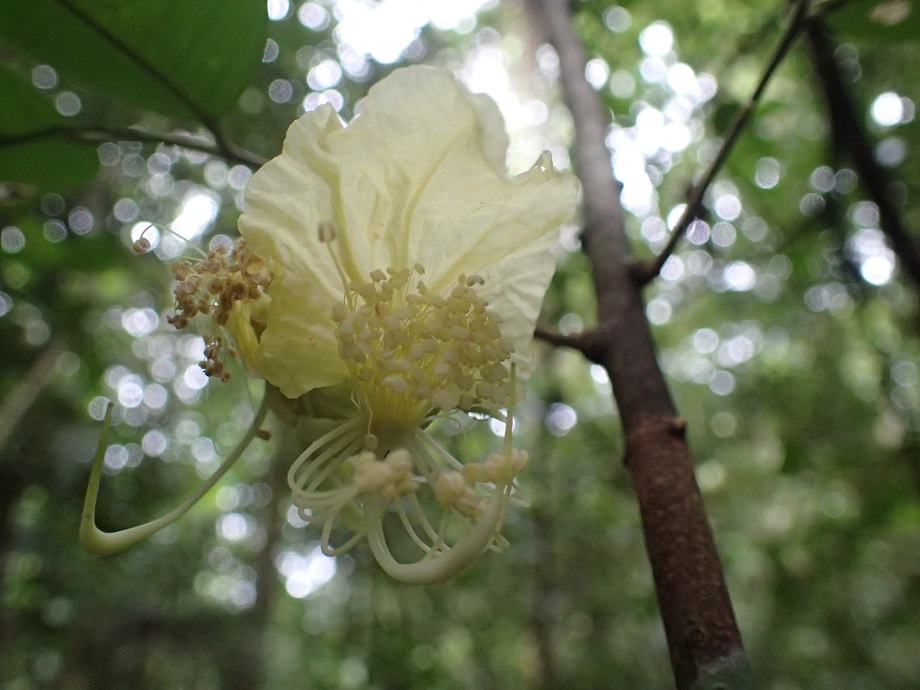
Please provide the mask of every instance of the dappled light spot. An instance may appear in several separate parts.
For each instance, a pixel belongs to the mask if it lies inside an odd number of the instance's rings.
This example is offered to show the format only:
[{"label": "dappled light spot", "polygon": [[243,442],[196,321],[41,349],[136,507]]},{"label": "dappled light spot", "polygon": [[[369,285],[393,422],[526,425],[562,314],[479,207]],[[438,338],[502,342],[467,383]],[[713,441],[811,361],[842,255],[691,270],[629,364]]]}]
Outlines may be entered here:
[{"label": "dappled light spot", "polygon": [[888,246],[884,235],[880,230],[873,228],[863,228],[854,233],[847,244],[847,251],[858,261],[860,274],[866,282],[879,287],[889,282],[893,274],[895,266],[895,254]]},{"label": "dappled light spot", "polygon": [[122,378],[117,385],[117,398],[119,403],[126,408],[133,408],[139,406],[143,399],[143,383],[139,376],[131,374]]},{"label": "dappled light spot", "polygon": [[782,169],[780,163],[777,159],[770,157],[765,157],[758,160],[755,170],[754,180],[758,187],[765,189],[772,189],[779,183]]},{"label": "dappled light spot", "polygon": [[905,139],[901,137],[888,137],[877,143],[874,153],[876,159],[881,165],[891,168],[896,167],[905,161],[908,153],[908,145]]},{"label": "dappled light spot", "polygon": [[752,266],[746,262],[740,260],[729,263],[725,268],[723,275],[723,279],[728,289],[738,292],[751,290],[754,286],[756,281],[756,274]]},{"label": "dappled light spot", "polygon": [[331,104],[336,111],[341,110],[344,105],[344,98],[338,90],[334,89],[329,89],[321,92],[313,92],[306,95],[302,104],[305,111],[309,111],[314,110],[324,104]]},{"label": "dappled light spot", "polygon": [[80,113],[82,107],[82,103],[78,95],[69,91],[62,91],[54,98],[54,104],[57,111],[62,115],[66,117],[72,117]]},{"label": "dappled light spot", "polygon": [[0,317],[2,317],[9,313],[12,309],[13,305],[13,300],[7,293],[0,291]]},{"label": "dappled light spot", "polygon": [[290,4],[289,0],[267,0],[267,9],[269,21],[280,21],[284,19],[288,16],[290,9]]},{"label": "dappled light spot", "polygon": [[616,33],[621,33],[625,31],[630,27],[632,19],[628,10],[622,6],[614,5],[607,8],[602,15],[603,22],[608,29]]},{"label": "dappled light spot", "polygon": [[267,91],[269,97],[273,102],[281,104],[289,102],[293,96],[294,90],[293,86],[289,80],[283,79],[276,79],[271,82]]},{"label": "dappled light spot", "polygon": [[[720,411],[711,416],[710,423],[710,428],[715,435],[720,438],[728,438],[734,436],[738,427],[738,423],[736,418],[732,413],[725,411]],[[724,467],[720,475],[722,475],[712,488],[716,488],[724,478]],[[704,467],[710,463],[704,463]],[[722,468],[721,463],[718,468]]]},{"label": "dappled light spot", "polygon": [[306,28],[316,31],[321,31],[327,28],[330,22],[330,17],[328,12],[321,4],[314,2],[306,2],[298,8],[297,17],[299,22]]},{"label": "dappled light spot", "polygon": [[693,334],[692,339],[693,346],[696,351],[702,354],[708,354],[713,352],[718,348],[720,341],[718,334],[712,328],[700,328]]},{"label": "dappled light spot", "polygon": [[219,210],[219,200],[213,192],[199,188],[185,195],[180,205],[178,214],[170,226],[171,230],[185,240],[191,240],[202,234],[215,219]]},{"label": "dappled light spot", "polygon": [[308,72],[306,80],[309,87],[317,91],[327,89],[336,85],[341,81],[343,74],[342,68],[338,62],[330,59],[325,59],[315,66]]},{"label": "dappled light spot", "polygon": [[320,546],[316,544],[310,549],[303,552],[294,551],[290,549],[282,551],[275,559],[275,565],[278,571],[285,579],[285,590],[294,598],[303,599],[314,593],[333,578],[336,572],[336,559],[323,554]]},{"label": "dappled light spot", "polygon": [[216,526],[217,533],[221,538],[232,542],[236,542],[244,540],[250,535],[252,528],[247,517],[239,513],[232,512],[221,516],[217,521]]},{"label": "dappled light spot", "polygon": [[[715,460],[709,460],[699,466],[696,470],[696,477],[701,490],[705,492],[713,491],[721,487],[725,481],[726,473],[723,465],[719,462]],[[728,414],[726,413],[717,413],[720,414]]]},{"label": "dappled light spot", "polygon": [[808,193],[801,198],[799,206],[800,212],[807,217],[815,217],[821,214],[826,207],[826,202],[823,197],[815,193]]},{"label": "dappled light spot", "polygon": [[666,22],[654,22],[647,27],[640,33],[639,40],[640,46],[647,55],[659,56],[666,56],[671,50],[674,43],[674,36],[671,28]]},{"label": "dappled light spot", "polygon": [[834,179],[834,191],[842,195],[850,194],[855,190],[858,183],[858,176],[852,169],[844,168],[836,172]]},{"label": "dappled light spot", "polygon": [[736,384],[735,376],[730,372],[723,370],[715,370],[708,382],[710,390],[717,395],[726,396],[730,394],[735,390]]},{"label": "dappled light spot", "polygon": [[663,279],[668,282],[677,282],[682,278],[685,272],[683,261],[677,256],[670,256],[660,270],[660,274]]},{"label": "dappled light spot", "polygon": [[609,66],[606,61],[601,58],[594,58],[587,62],[585,68],[585,78],[596,90],[600,90],[606,83],[610,73]]},{"label": "dappled light spot", "polygon": [[561,403],[552,403],[546,414],[544,422],[549,433],[555,436],[563,436],[570,432],[576,425],[578,420],[577,413],[571,406]]},{"label": "dappled light spot", "polygon": [[884,92],[876,97],[873,101],[870,107],[870,113],[872,118],[876,124],[886,127],[894,126],[903,122],[906,114],[905,103],[907,99],[903,99],[897,94],[893,92]]},{"label": "dappled light spot", "polygon": [[153,457],[157,457],[163,454],[166,450],[168,446],[168,440],[165,434],[160,429],[153,429],[144,434],[142,439],[141,446],[144,452],[148,455]]},{"label": "dappled light spot", "polygon": [[820,166],[811,173],[809,178],[809,182],[816,191],[824,193],[829,192],[834,188],[834,170],[828,166]]},{"label": "dappled light spot", "polygon": [[50,65],[42,64],[34,67],[31,72],[32,82],[37,88],[45,90],[54,88],[58,83],[58,76],[56,71]]},{"label": "dappled light spot", "polygon": [[55,243],[61,242],[66,238],[68,233],[67,228],[60,220],[55,219],[46,221],[43,225],[43,236],[48,242]]},{"label": "dappled light spot", "polygon": [[665,299],[661,297],[656,297],[647,304],[646,311],[646,316],[653,325],[662,325],[668,322],[671,318],[673,310],[669,302]]},{"label": "dappled light spot", "polygon": [[26,245],[26,239],[24,234],[17,226],[8,226],[0,230],[0,247],[6,252],[10,254],[14,254],[23,250]]},{"label": "dappled light spot", "polygon": [[703,245],[710,239],[710,228],[709,224],[702,220],[697,219],[690,223],[687,229],[686,234],[687,239],[691,244],[698,245]]}]

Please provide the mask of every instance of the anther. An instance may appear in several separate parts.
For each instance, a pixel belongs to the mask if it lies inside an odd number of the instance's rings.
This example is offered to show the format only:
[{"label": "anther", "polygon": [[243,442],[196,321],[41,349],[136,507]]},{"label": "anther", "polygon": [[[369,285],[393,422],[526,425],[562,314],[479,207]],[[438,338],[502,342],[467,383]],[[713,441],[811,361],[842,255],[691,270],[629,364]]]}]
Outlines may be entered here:
[{"label": "anther", "polygon": [[322,243],[329,243],[335,240],[336,236],[336,232],[334,224],[329,221],[321,221],[318,225],[318,229],[319,241]]},{"label": "anther", "polygon": [[150,241],[143,237],[141,237],[133,243],[132,246],[133,251],[138,254],[143,254],[150,250],[151,246]]}]

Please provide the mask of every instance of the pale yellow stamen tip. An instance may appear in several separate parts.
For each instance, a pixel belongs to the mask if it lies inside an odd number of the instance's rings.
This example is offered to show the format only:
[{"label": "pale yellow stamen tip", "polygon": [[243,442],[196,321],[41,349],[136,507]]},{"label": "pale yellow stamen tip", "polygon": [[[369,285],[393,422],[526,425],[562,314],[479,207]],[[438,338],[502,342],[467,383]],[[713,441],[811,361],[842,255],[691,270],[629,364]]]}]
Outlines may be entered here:
[{"label": "pale yellow stamen tip", "polygon": [[351,281],[347,283],[345,301],[334,306],[332,312],[340,354],[353,375],[361,407],[371,413],[375,424],[391,426],[395,424],[415,428],[433,408],[469,410],[478,405],[492,406],[506,403],[510,343],[502,339],[498,315],[489,310],[487,302],[477,294],[476,288],[484,283],[483,277],[461,275],[445,296],[432,294],[421,280],[417,280],[413,291],[410,282],[413,273],[422,274],[425,268],[417,264],[411,270],[392,267],[371,270],[369,282]]}]

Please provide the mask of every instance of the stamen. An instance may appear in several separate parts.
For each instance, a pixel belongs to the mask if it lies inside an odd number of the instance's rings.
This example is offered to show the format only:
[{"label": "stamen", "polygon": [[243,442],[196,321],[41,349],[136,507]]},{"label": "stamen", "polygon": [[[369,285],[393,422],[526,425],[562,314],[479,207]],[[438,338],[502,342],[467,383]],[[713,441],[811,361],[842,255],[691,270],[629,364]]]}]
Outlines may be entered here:
[{"label": "stamen", "polygon": [[95,511],[112,416],[113,404],[107,406],[101,439],[92,463],[90,477],[84,504],[79,536],[84,549],[95,555],[104,556],[118,553],[175,522],[183,516],[220,480],[239,458],[259,432],[269,408],[270,394],[267,390],[259,409],[251,425],[236,447],[227,457],[216,471],[184,502],[164,516],[140,525],[115,532],[102,532],[95,523]]},{"label": "stamen", "polygon": [[273,278],[264,261],[252,253],[243,238],[229,245],[220,245],[214,248],[200,261],[181,260],[173,264],[173,273],[178,282],[174,290],[176,302],[174,315],[167,317],[169,323],[179,329],[187,327],[193,318],[201,314],[209,318],[211,331],[205,334],[205,357],[199,364],[207,375],[217,377],[225,381],[231,377],[223,361],[228,331],[227,324],[245,305],[243,324],[253,332],[253,338],[258,338],[264,329],[264,319],[252,309],[267,293]]},{"label": "stamen", "polygon": [[385,572],[396,579],[411,584],[433,584],[445,581],[460,572],[487,549],[504,514],[504,492],[496,492],[486,506],[482,516],[471,529],[448,550],[444,551],[439,550],[433,557],[429,557],[415,563],[407,564],[397,562],[391,554],[383,532],[380,507],[372,505],[367,512],[368,541],[375,558]]},{"label": "stamen", "polygon": [[336,237],[336,232],[334,224],[330,221],[321,221],[318,226],[318,230],[320,242],[325,244],[329,251],[331,258],[340,277],[345,293],[346,304],[351,305],[348,287],[350,282],[334,249],[333,244]]},{"label": "stamen", "polygon": [[360,408],[375,418],[375,431],[385,427],[403,429],[408,432],[420,425],[433,409],[469,411],[481,406],[491,410],[504,402],[507,394],[508,363],[513,350],[509,342],[501,340],[500,318],[475,291],[485,282],[481,276],[459,276],[456,283],[446,296],[431,294],[421,280],[416,280],[414,290],[409,286],[412,276],[424,273],[424,267],[417,264],[410,269],[391,267],[371,271],[367,282],[345,281],[345,303],[335,305],[332,312],[340,354],[352,373]]}]

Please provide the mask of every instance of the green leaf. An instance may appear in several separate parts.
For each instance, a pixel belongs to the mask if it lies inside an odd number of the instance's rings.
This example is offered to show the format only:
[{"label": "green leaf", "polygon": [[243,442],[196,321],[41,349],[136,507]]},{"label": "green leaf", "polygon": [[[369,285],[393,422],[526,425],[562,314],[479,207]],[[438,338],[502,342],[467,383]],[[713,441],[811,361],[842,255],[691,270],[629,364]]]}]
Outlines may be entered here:
[{"label": "green leaf", "polygon": [[5,105],[0,110],[0,182],[13,182],[44,190],[63,191],[86,182],[99,167],[94,145],[55,138],[15,143],[17,137],[40,130],[61,125],[66,121],[37,90],[18,74],[0,70],[0,101]]},{"label": "green leaf", "polygon": [[207,121],[217,117],[234,104],[260,62],[266,38],[267,22],[265,3],[249,0],[140,0],[32,0],[28,2],[4,2],[0,8],[0,37],[35,59],[50,64],[66,78],[85,88],[109,94],[129,104],[186,120]]},{"label": "green leaf", "polygon": [[920,9],[913,0],[850,0],[828,14],[828,23],[838,35],[849,40],[877,44],[900,42],[914,42],[920,40]]},{"label": "green leaf", "polygon": [[0,69],[0,100],[5,104],[0,110],[0,135],[14,136],[60,124],[63,120],[48,100],[43,97],[25,78],[12,72]]},{"label": "green leaf", "polygon": [[35,188],[39,191],[57,191],[62,192],[78,187],[91,179],[98,168],[98,158],[93,144],[50,139],[11,146],[0,146],[0,182],[15,182]]}]

